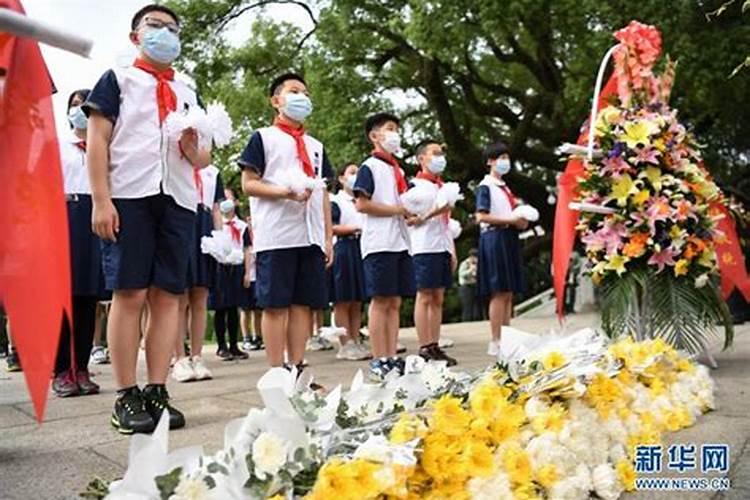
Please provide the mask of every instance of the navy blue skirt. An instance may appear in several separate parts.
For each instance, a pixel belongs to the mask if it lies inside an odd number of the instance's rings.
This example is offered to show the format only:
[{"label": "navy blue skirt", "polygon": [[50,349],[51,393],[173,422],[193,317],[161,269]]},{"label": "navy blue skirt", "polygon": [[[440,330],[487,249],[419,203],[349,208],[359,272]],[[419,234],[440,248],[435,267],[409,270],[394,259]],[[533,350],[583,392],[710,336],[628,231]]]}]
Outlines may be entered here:
[{"label": "navy blue skirt", "polygon": [[91,228],[92,214],[92,200],[90,195],[78,195],[76,200],[71,200],[67,202],[71,264],[71,271],[72,291],[74,296],[99,297],[104,298],[106,295],[104,285],[104,277],[102,269],[101,248],[100,240],[93,232]]},{"label": "navy blue skirt", "polygon": [[191,251],[188,268],[188,288],[202,287],[209,288],[213,286],[216,272],[216,261],[209,254],[204,254],[201,250],[201,238],[204,236],[210,236],[213,229],[214,228],[212,214],[203,207],[203,205],[199,205],[195,218],[195,239],[191,247]]},{"label": "navy blue skirt", "polygon": [[243,285],[244,271],[244,265],[226,265],[217,263],[216,268],[214,285],[210,290],[208,304],[208,309],[215,310],[241,307],[247,300],[246,295],[250,289],[245,289]]},{"label": "navy blue skirt", "polygon": [[364,301],[366,296],[363,261],[362,261],[359,238],[347,237],[338,239],[334,248],[334,260],[331,272],[331,277],[329,289],[329,302],[336,303]]},{"label": "navy blue skirt", "polygon": [[505,292],[522,293],[525,289],[520,242],[517,229],[502,228],[484,231],[480,234],[478,268],[478,292],[480,296],[489,296],[495,293]]},{"label": "navy blue skirt", "polygon": [[435,253],[430,253],[416,254],[412,257],[414,265],[415,277],[417,290],[430,289],[450,288],[452,286],[451,255],[449,252],[439,252]]},{"label": "navy blue skirt", "polygon": [[256,282],[252,281],[249,288],[243,287],[240,293],[240,302],[239,307],[244,310],[258,310],[257,303],[255,296],[255,283]]}]

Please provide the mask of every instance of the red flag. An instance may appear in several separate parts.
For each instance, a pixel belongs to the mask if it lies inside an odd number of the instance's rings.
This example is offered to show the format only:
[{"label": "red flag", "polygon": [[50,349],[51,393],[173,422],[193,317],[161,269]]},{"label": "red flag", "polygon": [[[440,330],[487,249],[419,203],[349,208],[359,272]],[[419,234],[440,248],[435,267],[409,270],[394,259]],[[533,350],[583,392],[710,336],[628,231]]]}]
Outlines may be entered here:
[{"label": "red flag", "polygon": [[721,289],[724,299],[728,298],[732,291],[736,288],[741,292],[746,301],[750,302],[750,278],[748,274],[743,253],[739,241],[734,221],[727,207],[723,205],[718,205],[714,207],[725,216],[718,222],[718,228],[723,232],[725,237],[720,241],[716,242],[715,249],[721,277]]},{"label": "red flag", "polygon": [[[563,316],[565,282],[576,235],[575,227],[578,219],[578,212],[569,208],[569,203],[574,200],[574,196],[577,184],[577,178],[581,176],[584,170],[583,161],[576,159],[571,159],[567,164],[564,172],[559,179],[557,201],[554,225],[552,263],[553,282],[556,298],[556,308],[559,319]],[[597,110],[601,110],[606,106],[610,97],[616,94],[617,86],[617,79],[613,74],[600,92]],[[589,130],[585,127],[578,139],[577,144],[586,145]]]},{"label": "red flag", "polygon": [[[3,204],[0,217],[0,298],[9,317],[13,343],[17,348],[38,421],[42,421],[64,313],[71,317],[71,292],[67,218],[58,146],[52,104],[52,84],[37,42],[31,39],[11,36],[6,33],[0,33],[0,66],[7,70],[4,92],[0,102],[0,198]],[[19,0],[5,0],[0,2],[16,12],[25,13]]]}]

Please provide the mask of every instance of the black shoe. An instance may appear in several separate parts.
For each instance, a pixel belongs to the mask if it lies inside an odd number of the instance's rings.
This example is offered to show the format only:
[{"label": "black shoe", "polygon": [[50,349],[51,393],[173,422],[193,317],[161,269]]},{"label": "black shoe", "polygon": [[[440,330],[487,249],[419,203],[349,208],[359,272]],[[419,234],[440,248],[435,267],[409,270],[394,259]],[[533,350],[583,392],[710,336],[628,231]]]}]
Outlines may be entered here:
[{"label": "black shoe", "polygon": [[20,360],[14,348],[7,357],[6,361],[7,365],[6,370],[9,372],[18,372],[22,371]]},{"label": "black shoe", "polygon": [[432,358],[430,359],[441,361],[446,361],[448,367],[456,366],[459,362],[454,358],[448,355],[440,348],[438,344],[432,344],[431,346],[427,346],[431,353]]},{"label": "black shoe", "polygon": [[169,411],[169,429],[178,429],[185,426],[185,419],[183,414],[169,404],[169,396],[165,386],[161,385],[149,384],[143,389],[143,397],[145,404],[146,411],[150,414],[153,420],[157,425],[164,410]]},{"label": "black shoe", "polygon": [[430,345],[426,345],[419,348],[418,355],[424,359],[426,361],[435,360],[434,355],[431,348],[432,348],[432,344],[428,344]]},{"label": "black shoe", "polygon": [[391,368],[391,370],[396,370],[399,375],[404,375],[405,371],[405,361],[403,358],[396,356],[398,357],[393,357],[388,359],[387,363]]},{"label": "black shoe", "polygon": [[134,387],[118,393],[110,423],[122,434],[145,433],[149,433],[153,431],[155,427],[155,421],[146,410],[142,393],[138,387]]},{"label": "black shoe", "polygon": [[259,351],[264,349],[264,345],[261,337],[253,337],[250,341],[250,350],[255,351]]},{"label": "black shoe", "polygon": [[227,349],[223,348],[219,348],[216,353],[217,357],[218,357],[224,361],[230,361],[234,359],[234,357],[231,352]]},{"label": "black shoe", "polygon": [[234,359],[243,360],[245,360],[249,358],[249,354],[245,352],[236,347],[234,348],[230,348],[230,352]]}]

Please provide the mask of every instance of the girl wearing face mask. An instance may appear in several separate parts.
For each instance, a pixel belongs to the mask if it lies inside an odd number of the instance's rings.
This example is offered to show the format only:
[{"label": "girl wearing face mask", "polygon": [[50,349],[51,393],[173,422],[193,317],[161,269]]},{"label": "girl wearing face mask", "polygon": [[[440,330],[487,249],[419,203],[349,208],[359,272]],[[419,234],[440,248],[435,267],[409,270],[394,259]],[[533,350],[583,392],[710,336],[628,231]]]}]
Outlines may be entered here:
[{"label": "girl wearing face mask", "polygon": [[357,361],[370,358],[369,350],[359,343],[359,334],[362,316],[362,303],[365,298],[364,272],[360,247],[360,238],[364,216],[356,210],[353,189],[359,167],[352,163],[341,169],[338,178],[340,188],[337,194],[331,198],[332,228],[334,236],[334,258],[329,289],[330,300],[334,305],[334,316],[336,326],[346,329],[346,334],[340,338],[341,346],[336,359]]},{"label": "girl wearing face mask", "polygon": [[479,261],[478,265],[479,295],[489,299],[489,315],[491,331],[491,338],[488,349],[488,355],[497,356],[499,352],[502,326],[509,325],[512,313],[512,302],[513,294],[523,292],[524,288],[519,231],[528,227],[528,221],[512,215],[512,211],[519,203],[502,178],[511,171],[511,163],[507,147],[502,143],[495,143],[486,147],[483,153],[483,158],[490,171],[479,184],[476,194],[476,219],[480,224]]},{"label": "girl wearing face mask", "polygon": [[100,242],[91,229],[92,200],[85,160],[87,119],[80,106],[90,94],[88,88],[74,91],[69,97],[67,110],[71,133],[60,138],[61,158],[69,224],[69,236],[72,271],[73,319],[74,330],[70,331],[68,323],[64,325],[57,353],[53,390],[60,397],[94,394],[99,393],[99,386],[91,381],[87,367],[92,347],[96,316],[97,301],[103,294],[103,278],[101,270]]}]

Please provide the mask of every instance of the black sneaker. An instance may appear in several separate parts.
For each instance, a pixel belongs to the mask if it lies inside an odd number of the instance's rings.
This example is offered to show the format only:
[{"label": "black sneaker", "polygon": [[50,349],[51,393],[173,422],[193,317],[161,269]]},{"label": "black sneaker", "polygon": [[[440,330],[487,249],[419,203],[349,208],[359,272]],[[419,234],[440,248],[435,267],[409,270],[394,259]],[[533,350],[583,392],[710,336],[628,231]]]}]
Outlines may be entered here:
[{"label": "black sneaker", "polygon": [[164,410],[169,411],[169,429],[178,429],[185,426],[185,419],[182,413],[169,404],[169,395],[164,385],[148,384],[143,391],[143,397],[145,404],[146,411],[149,413],[155,424],[158,424],[160,418]]},{"label": "black sneaker", "polygon": [[432,357],[431,359],[442,361],[446,361],[448,367],[456,366],[459,362],[454,358],[448,355],[435,343],[428,347],[430,350]]},{"label": "black sneaker", "polygon": [[149,433],[153,431],[155,427],[155,422],[151,416],[146,410],[144,402],[143,395],[138,387],[135,386],[122,392],[118,391],[118,396],[115,402],[113,413],[111,419],[111,424],[122,434],[145,433]]},{"label": "black sneaker", "polygon": [[6,370],[9,372],[18,372],[22,371],[20,360],[14,348],[7,357],[6,360],[7,365]]},{"label": "black sneaker", "polygon": [[233,348],[230,348],[229,352],[233,357],[233,359],[244,360],[248,359],[249,357],[248,353],[243,351],[237,347]]},{"label": "black sneaker", "polygon": [[249,344],[250,346],[250,350],[255,351],[259,351],[264,349],[264,346],[263,341],[261,337],[254,337],[250,340]]},{"label": "black sneaker", "polygon": [[396,370],[399,375],[403,375],[405,372],[405,360],[400,357],[393,357],[388,359],[387,363],[391,368],[391,370]]},{"label": "black sneaker", "polygon": [[216,354],[221,360],[226,361],[230,361],[234,359],[234,357],[231,352],[227,349],[223,348],[219,348]]},{"label": "black sneaker", "polygon": [[426,361],[435,360],[432,350],[433,343],[428,345],[426,345],[419,348],[418,355],[424,359]]}]

